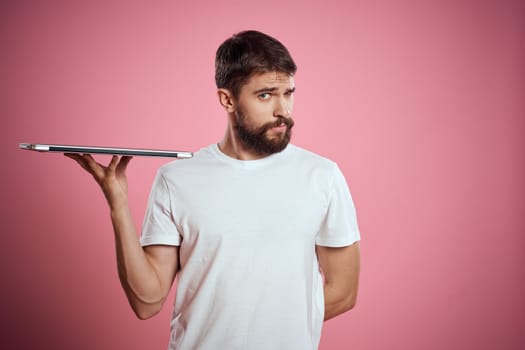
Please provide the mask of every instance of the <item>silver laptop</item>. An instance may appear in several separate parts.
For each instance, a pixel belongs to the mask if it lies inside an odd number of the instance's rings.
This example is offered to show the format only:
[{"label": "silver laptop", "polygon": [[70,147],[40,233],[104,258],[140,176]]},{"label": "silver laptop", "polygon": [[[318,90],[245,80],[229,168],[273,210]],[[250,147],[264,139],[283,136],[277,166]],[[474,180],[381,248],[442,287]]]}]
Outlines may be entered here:
[{"label": "silver laptop", "polygon": [[91,146],[61,145],[53,144],[20,143],[19,145],[20,149],[43,152],[75,153],[86,154],[100,154],[115,155],[138,156],[168,157],[179,158],[190,158],[193,156],[193,152],[166,150],[148,149],[126,148],[105,147]]}]

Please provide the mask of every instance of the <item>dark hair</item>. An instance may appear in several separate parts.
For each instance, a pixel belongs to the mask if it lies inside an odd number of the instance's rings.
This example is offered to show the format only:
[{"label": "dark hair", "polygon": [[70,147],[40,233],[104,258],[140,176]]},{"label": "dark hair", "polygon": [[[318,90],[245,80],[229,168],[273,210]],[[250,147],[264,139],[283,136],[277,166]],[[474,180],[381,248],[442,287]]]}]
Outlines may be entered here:
[{"label": "dark hair", "polygon": [[246,83],[253,74],[270,72],[274,71],[286,73],[290,75],[294,75],[297,68],[290,54],[284,45],[273,37],[257,31],[250,30],[248,31],[243,31],[233,35],[221,44],[216,53],[215,66],[215,79],[217,88],[224,88],[230,90],[235,97],[238,97],[242,85]]}]

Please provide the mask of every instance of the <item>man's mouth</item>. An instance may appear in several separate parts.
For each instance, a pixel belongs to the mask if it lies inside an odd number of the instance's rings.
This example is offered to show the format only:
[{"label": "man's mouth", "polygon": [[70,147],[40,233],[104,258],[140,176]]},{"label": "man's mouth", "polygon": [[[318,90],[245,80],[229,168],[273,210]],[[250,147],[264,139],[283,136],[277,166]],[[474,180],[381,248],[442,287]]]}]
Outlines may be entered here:
[{"label": "man's mouth", "polygon": [[272,129],[281,130],[283,130],[287,129],[287,125],[284,123],[282,123],[278,125],[273,127]]},{"label": "man's mouth", "polygon": [[286,132],[293,127],[294,123],[292,119],[290,119],[278,118],[280,119],[273,122],[274,123],[268,123],[262,130],[263,135],[267,131],[271,130],[274,132]]}]

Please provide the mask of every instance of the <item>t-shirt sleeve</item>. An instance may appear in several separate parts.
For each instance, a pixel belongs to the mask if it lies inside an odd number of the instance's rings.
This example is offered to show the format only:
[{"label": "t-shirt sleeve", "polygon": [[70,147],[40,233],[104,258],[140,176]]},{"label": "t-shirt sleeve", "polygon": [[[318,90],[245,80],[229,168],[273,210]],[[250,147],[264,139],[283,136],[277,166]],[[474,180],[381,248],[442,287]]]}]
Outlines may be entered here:
[{"label": "t-shirt sleeve", "polygon": [[339,168],[335,165],[335,171],[330,189],[328,206],[325,217],[320,230],[316,238],[316,244],[321,246],[332,247],[342,247],[350,245],[360,240],[360,234],[356,215],[356,211],[350,191],[343,175]]},{"label": "t-shirt sleeve", "polygon": [[181,243],[181,238],[173,218],[172,202],[168,185],[161,171],[159,169],[154,181],[149,198],[145,216],[144,218],[140,240],[142,246],[155,245],[166,245],[179,246]]}]

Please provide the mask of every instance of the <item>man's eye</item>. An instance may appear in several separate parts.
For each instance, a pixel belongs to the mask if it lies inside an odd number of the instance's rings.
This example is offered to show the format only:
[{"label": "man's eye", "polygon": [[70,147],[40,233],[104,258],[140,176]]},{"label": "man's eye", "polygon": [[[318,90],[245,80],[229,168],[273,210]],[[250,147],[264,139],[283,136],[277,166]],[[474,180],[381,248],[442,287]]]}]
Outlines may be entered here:
[{"label": "man's eye", "polygon": [[264,100],[268,99],[271,95],[268,93],[263,93],[259,95],[259,98]]}]

